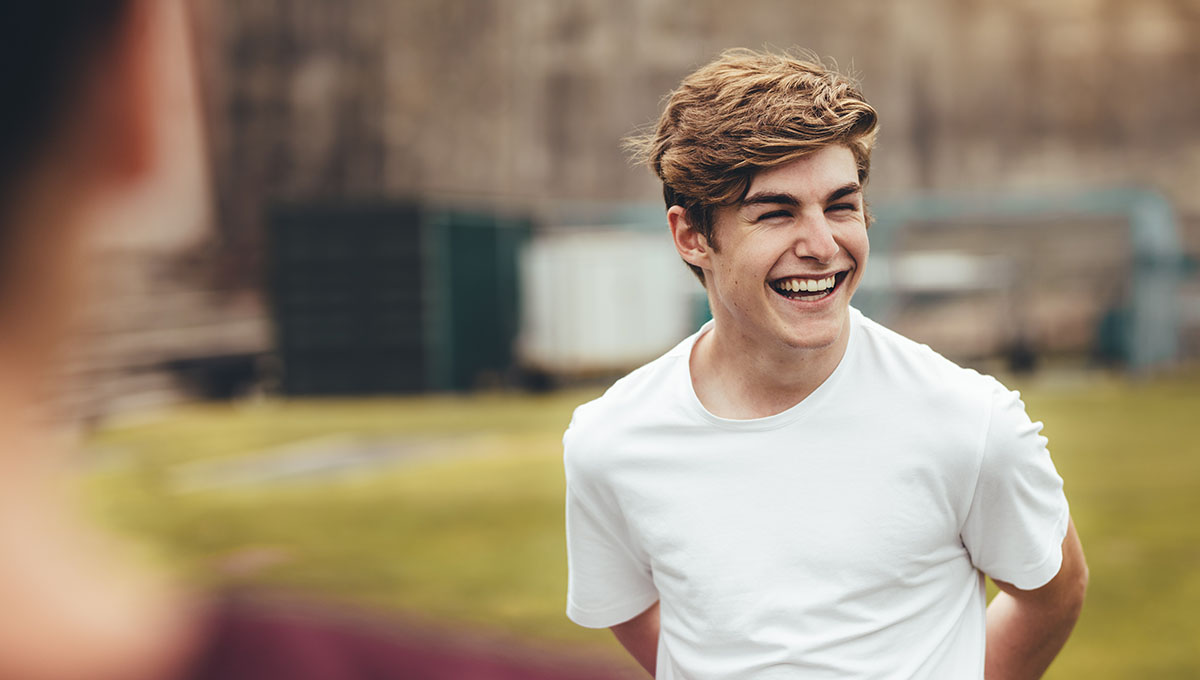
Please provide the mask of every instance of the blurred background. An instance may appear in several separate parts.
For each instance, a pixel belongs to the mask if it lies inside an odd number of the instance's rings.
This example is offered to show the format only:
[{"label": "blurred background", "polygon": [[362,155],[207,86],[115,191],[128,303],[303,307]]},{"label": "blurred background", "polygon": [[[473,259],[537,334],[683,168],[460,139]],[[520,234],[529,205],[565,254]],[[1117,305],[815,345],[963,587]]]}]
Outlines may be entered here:
[{"label": "blurred background", "polygon": [[999,374],[1024,393],[1032,418],[1044,421],[1092,567],[1092,590],[1078,632],[1050,673],[1053,678],[1197,677],[1200,626],[1189,610],[1200,598],[1200,268],[1200,3],[1196,0],[1062,0],[1054,3],[969,0],[684,2],[677,0],[212,0],[195,5],[211,217],[185,233],[109,233],[78,346],[66,362],[62,412],[86,437],[85,497],[95,515],[141,541],[148,556],[203,582],[244,585],[364,606],[453,634],[627,664],[607,633],[579,630],[566,621],[560,437],[574,406],[598,395],[611,380],[674,345],[708,317],[703,292],[671,248],[656,178],[625,160],[620,140],[654,122],[666,94],[689,72],[728,47],[807,47],[859,77],[882,122],[867,196],[875,218],[869,276],[854,301],[865,313],[965,364]]}]

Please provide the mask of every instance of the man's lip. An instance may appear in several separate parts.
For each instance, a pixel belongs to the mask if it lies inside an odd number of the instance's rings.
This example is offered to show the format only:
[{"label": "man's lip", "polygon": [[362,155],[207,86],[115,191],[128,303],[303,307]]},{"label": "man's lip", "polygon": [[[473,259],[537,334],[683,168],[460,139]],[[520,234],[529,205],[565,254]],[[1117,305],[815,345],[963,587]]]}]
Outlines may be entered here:
[{"label": "man's lip", "polygon": [[[835,279],[833,287],[828,289],[828,293],[816,302],[824,300],[838,292],[845,281],[853,271],[853,268],[813,276],[807,275],[801,276],[793,275],[781,277],[772,280],[767,284],[773,291],[786,299],[803,302],[806,300],[791,298],[784,294],[776,287],[779,282],[792,279],[820,280],[831,276]],[[806,301],[811,304],[814,301]]]},{"label": "man's lip", "polygon": [[770,283],[774,284],[784,280],[794,279],[818,280],[834,276],[841,276],[848,273],[852,270],[849,268],[841,270],[837,270],[829,272],[813,274],[791,274],[770,279]]}]

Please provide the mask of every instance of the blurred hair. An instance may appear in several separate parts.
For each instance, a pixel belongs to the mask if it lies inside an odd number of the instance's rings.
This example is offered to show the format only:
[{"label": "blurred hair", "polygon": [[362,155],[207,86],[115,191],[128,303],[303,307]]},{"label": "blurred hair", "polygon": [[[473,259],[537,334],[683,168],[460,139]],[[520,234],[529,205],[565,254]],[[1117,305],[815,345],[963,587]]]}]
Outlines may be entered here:
[{"label": "blurred hair", "polygon": [[[71,112],[70,106],[87,68],[88,59],[98,49],[108,44],[125,11],[128,0],[8,0],[0,3],[0,26],[7,26],[5,39],[0,42],[0,93],[4,93],[5,103],[0,108],[0,200],[3,206],[11,205],[13,185],[22,170],[32,163]],[[8,215],[0,211],[0,230],[6,228]]]},{"label": "blurred hair", "polygon": [[[636,161],[646,163],[662,181],[666,207],[677,205],[685,208],[689,225],[703,235],[715,250],[713,215],[715,207],[734,204],[744,197],[754,176],[759,170],[782,165],[832,145],[846,145],[855,157],[860,182],[865,184],[869,175],[870,155],[876,136],[877,114],[866,101],[855,81],[827,67],[811,52],[772,53],[733,48],[688,76],[672,93],[653,133],[628,138],[625,143]],[[689,265],[703,283],[702,269]]]}]

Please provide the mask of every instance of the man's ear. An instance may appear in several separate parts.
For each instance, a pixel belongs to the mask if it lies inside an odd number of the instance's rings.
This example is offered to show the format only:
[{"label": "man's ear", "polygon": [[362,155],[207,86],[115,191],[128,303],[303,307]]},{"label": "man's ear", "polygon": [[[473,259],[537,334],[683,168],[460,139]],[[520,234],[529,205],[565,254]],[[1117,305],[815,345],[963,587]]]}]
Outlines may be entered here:
[{"label": "man's ear", "polygon": [[152,242],[163,249],[196,244],[208,221],[208,179],[200,101],[191,32],[189,0],[124,0],[128,7],[110,48],[97,61],[92,80],[102,88],[90,94],[98,119],[88,134],[94,174],[106,192],[106,225],[93,231],[106,243],[137,243],[141,248]]},{"label": "man's ear", "polygon": [[160,55],[156,54],[156,30],[165,6],[173,3],[158,0],[130,0],[112,41],[94,63],[94,86],[89,93],[97,109],[92,133],[97,141],[98,160],[102,172],[113,181],[120,183],[140,180],[152,171],[157,159],[159,130],[156,125],[161,99],[156,64]]},{"label": "man's ear", "polygon": [[687,263],[706,270],[711,268],[709,257],[712,248],[707,238],[703,235],[690,224],[686,211],[683,207],[677,205],[669,208],[667,212],[668,222],[675,246],[682,259]]}]

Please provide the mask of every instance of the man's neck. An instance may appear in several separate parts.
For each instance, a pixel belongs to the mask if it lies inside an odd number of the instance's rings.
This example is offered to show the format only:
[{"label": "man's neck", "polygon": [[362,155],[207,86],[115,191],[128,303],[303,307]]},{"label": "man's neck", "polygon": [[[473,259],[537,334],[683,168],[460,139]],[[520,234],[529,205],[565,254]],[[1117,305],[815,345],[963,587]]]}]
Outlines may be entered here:
[{"label": "man's neck", "polygon": [[845,353],[848,343],[849,327],[830,346],[815,349],[787,347],[765,348],[757,345],[744,335],[726,331],[718,324],[698,339],[690,358],[690,372],[694,390],[705,408],[718,417],[741,420],[765,417],[785,411],[805,399],[833,374]]}]

